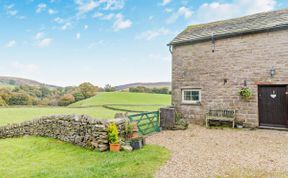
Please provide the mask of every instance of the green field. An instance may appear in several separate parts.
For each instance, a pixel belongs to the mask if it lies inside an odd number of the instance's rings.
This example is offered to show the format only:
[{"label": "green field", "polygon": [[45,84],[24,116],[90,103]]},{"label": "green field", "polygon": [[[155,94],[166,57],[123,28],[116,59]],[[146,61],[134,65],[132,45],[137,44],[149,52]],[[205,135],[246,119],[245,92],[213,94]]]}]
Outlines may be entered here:
[{"label": "green field", "polygon": [[171,103],[171,97],[170,95],[158,94],[138,93],[120,92],[115,92],[111,93],[103,92],[104,93],[99,93],[94,97],[73,104],[69,106],[72,107],[81,107],[97,105],[114,104],[132,104],[139,105],[144,104],[157,105],[170,105]]},{"label": "green field", "polygon": [[[25,177],[66,177],[64,178],[75,177],[79,178],[98,177],[153,177],[154,172],[169,159],[170,155],[167,149],[157,146],[150,145],[146,146],[141,150],[129,153],[125,152],[117,153],[101,153],[89,150],[60,141],[48,138],[32,137],[25,137],[23,138],[17,138],[0,140],[0,146],[1,150],[0,155],[0,177],[18,178]],[[170,105],[170,95],[144,94],[118,92],[114,93],[100,93],[94,97],[74,104],[69,107],[22,107],[0,108],[0,125],[5,125],[9,123],[17,123],[46,115],[57,114],[86,114],[98,119],[109,118],[113,118],[118,111],[111,110],[101,107],[106,104],[120,104],[119,108],[125,108],[145,110],[157,110],[160,106],[139,106],[142,105]],[[122,106],[121,104],[136,105],[134,106]]]},{"label": "green field", "polygon": [[57,114],[85,114],[95,118],[103,119],[108,118],[106,119],[113,118],[116,112],[118,111],[109,110],[102,107],[81,108],[77,108],[55,107],[16,107],[14,108],[0,108],[0,125],[3,125],[22,122],[28,120],[29,120],[43,116]]},{"label": "green field", "polygon": [[6,139],[0,141],[0,146],[1,150],[0,155],[0,177],[6,178],[7,177],[12,178],[33,177],[38,178],[45,177],[70,178],[109,177],[153,177],[153,173],[170,157],[169,151],[159,146],[147,145],[143,149],[129,153],[128,152],[114,153],[101,153],[84,149],[76,146],[53,139],[48,138],[30,137],[24,137],[26,138]]}]

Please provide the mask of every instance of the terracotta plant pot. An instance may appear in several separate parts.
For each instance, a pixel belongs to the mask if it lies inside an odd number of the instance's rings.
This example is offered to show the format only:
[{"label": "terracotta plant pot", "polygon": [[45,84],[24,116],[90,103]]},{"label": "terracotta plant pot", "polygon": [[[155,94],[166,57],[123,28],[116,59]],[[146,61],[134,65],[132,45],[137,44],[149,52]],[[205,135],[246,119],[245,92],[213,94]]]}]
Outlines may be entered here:
[{"label": "terracotta plant pot", "polygon": [[136,122],[133,122],[133,130],[134,132],[138,132],[138,127]]},{"label": "terracotta plant pot", "polygon": [[132,138],[138,138],[138,127],[136,122],[133,122],[133,131]]},{"label": "terracotta plant pot", "polygon": [[120,150],[120,144],[110,144],[110,152],[119,152]]}]

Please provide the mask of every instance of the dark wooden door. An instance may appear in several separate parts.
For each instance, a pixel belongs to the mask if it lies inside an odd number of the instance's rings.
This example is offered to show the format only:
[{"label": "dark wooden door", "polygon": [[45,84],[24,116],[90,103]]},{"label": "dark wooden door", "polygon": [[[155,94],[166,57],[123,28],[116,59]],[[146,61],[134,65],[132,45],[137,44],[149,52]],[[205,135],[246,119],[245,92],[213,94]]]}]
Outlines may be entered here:
[{"label": "dark wooden door", "polygon": [[287,90],[287,86],[259,86],[259,112],[260,126],[284,127],[288,127],[288,112],[287,97],[288,95],[286,95]]}]

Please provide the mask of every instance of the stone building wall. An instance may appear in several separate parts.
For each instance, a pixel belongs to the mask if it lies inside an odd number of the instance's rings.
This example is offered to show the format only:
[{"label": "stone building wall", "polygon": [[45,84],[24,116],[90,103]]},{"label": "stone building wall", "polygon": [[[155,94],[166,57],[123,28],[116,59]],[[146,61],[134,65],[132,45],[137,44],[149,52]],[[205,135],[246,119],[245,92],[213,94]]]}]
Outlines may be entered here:
[{"label": "stone building wall", "polygon": [[118,127],[120,134],[124,134],[125,130],[125,122],[128,121],[124,118],[122,119],[106,120],[100,120],[94,119],[88,116],[82,115],[54,115],[50,116],[46,116],[32,121],[27,121],[22,123],[16,124],[0,127],[0,139],[8,138],[17,137],[28,135],[40,136],[49,137],[55,138],[60,140],[84,147],[90,148],[101,151],[105,151],[109,148],[108,142],[108,138],[107,127],[111,122],[115,122]]},{"label": "stone building wall", "polygon": [[[178,46],[174,46],[173,51],[172,76],[172,102],[182,114],[185,118],[195,122],[204,122],[205,112],[211,109],[237,109],[237,120],[243,120],[247,126],[255,127],[259,125],[258,106],[258,85],[271,84],[288,84],[288,30],[281,31],[274,31],[262,33],[246,35],[216,40],[215,52],[213,53],[211,48],[212,42],[210,41]],[[202,100],[200,105],[189,105],[181,103],[181,90],[186,88],[192,88],[201,89],[201,93]],[[247,82],[247,86],[253,90],[253,97],[250,102],[242,101],[238,95],[240,88],[244,86],[245,79]],[[276,75],[273,77],[270,76],[270,71],[273,66],[276,70]],[[227,79],[227,83],[224,85],[224,79]]]}]

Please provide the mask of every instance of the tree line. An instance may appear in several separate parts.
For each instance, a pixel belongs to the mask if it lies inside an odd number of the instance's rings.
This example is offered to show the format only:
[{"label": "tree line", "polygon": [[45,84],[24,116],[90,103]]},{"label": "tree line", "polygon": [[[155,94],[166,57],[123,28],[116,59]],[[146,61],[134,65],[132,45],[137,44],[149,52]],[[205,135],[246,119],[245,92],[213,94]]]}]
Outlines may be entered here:
[{"label": "tree line", "polygon": [[78,86],[59,88],[61,87],[55,88],[48,87],[44,85],[39,87],[37,86],[23,85],[17,86],[14,88],[0,88],[0,106],[27,105],[31,105],[54,106],[66,106],[75,102],[89,98],[96,95],[96,91],[104,90],[90,83],[86,82]]},{"label": "tree line", "polygon": [[129,92],[144,93],[149,93],[164,94],[171,94],[171,92],[170,92],[168,87],[152,88],[148,88],[143,86],[140,86],[136,87],[131,87],[129,88]]}]

